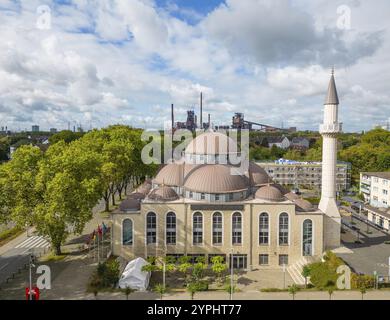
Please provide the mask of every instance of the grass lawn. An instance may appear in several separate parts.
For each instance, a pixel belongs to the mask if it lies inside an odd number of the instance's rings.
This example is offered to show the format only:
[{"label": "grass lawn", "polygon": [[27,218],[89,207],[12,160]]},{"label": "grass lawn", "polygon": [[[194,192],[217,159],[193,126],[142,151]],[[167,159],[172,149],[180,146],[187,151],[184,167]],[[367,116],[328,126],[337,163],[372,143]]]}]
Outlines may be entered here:
[{"label": "grass lawn", "polygon": [[14,239],[24,232],[24,230],[18,227],[14,227],[7,230],[2,231],[0,234],[0,246],[4,245],[10,241]]}]

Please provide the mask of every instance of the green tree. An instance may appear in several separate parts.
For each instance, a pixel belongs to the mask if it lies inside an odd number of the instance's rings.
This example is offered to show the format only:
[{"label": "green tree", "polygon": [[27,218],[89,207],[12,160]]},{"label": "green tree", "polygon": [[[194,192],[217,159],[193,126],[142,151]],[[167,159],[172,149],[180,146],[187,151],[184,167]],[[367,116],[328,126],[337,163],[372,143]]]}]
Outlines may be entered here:
[{"label": "green tree", "polygon": [[293,298],[293,300],[295,300],[295,296],[296,294],[299,290],[299,289],[296,284],[292,284],[294,285],[289,286],[288,290],[289,294],[291,294]]},{"label": "green tree", "polygon": [[165,288],[163,284],[157,283],[159,284],[156,284],[153,290],[155,292],[159,294],[160,296],[160,300],[164,299],[163,298],[163,296],[166,292],[166,286]]},{"label": "green tree", "polygon": [[41,196],[41,200],[35,206],[34,224],[40,234],[48,236],[50,239],[56,254],[61,254],[61,245],[66,239],[70,231],[80,235],[85,225],[92,217],[92,209],[96,204],[100,198],[102,187],[99,177],[100,159],[99,155],[92,151],[86,152],[80,145],[83,143],[79,139],[68,146],[62,140],[49,148],[40,164],[36,180],[36,189]]},{"label": "green tree", "polygon": [[191,299],[192,300],[193,300],[196,293],[197,292],[199,291],[199,287],[197,283],[195,282],[191,282],[187,284],[186,288],[189,293],[190,293]]},{"label": "green tree", "polygon": [[211,269],[216,275],[218,284],[219,283],[223,283],[223,276],[227,269],[227,265],[224,261],[224,258],[221,256],[214,256],[216,257],[212,257],[211,261],[212,263]]},{"label": "green tree", "polygon": [[306,266],[303,266],[302,273],[302,275],[305,279],[305,286],[307,289],[307,279],[310,275],[310,267],[308,265],[304,265]]},{"label": "green tree", "polygon": [[331,300],[334,293],[334,287],[328,287],[327,291],[329,296],[329,300]]},{"label": "green tree", "polygon": [[121,291],[123,291],[126,297],[126,300],[128,300],[130,294],[136,291],[136,290],[128,286],[127,286]]},{"label": "green tree", "polygon": [[69,130],[64,130],[60,132],[53,135],[49,137],[49,141],[51,145],[52,145],[60,141],[63,141],[68,144],[68,143],[72,143],[71,142],[81,138],[83,134],[84,133],[77,132],[73,132]]},{"label": "green tree", "polygon": [[361,296],[362,301],[364,299],[364,295],[365,295],[367,291],[365,286],[361,286],[359,290],[360,290]]},{"label": "green tree", "polygon": [[182,273],[186,280],[189,271],[192,266],[192,265],[190,262],[190,257],[188,256],[181,256],[178,261],[179,263],[177,270]]}]

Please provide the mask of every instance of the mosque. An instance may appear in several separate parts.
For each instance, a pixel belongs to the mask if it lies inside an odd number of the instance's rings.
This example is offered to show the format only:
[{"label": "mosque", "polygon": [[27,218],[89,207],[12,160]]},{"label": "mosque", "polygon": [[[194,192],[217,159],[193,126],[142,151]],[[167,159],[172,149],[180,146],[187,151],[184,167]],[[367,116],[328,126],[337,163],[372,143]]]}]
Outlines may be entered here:
[{"label": "mosque", "polygon": [[272,182],[265,171],[254,163],[250,162],[247,172],[241,172],[230,160],[232,156],[239,153],[236,142],[222,133],[210,130],[206,131],[191,141],[186,148],[181,163],[170,163],[163,166],[154,178],[147,181],[121,203],[120,208],[111,215],[113,228],[112,237],[112,250],[114,254],[129,260],[136,257],[161,256],[168,255],[177,257],[185,255],[195,258],[203,255],[208,262],[215,255],[223,256],[229,264],[235,268],[248,270],[288,266],[321,257],[325,250],[340,247],[341,218],[336,203],[336,187],[337,135],[343,129],[338,120],[338,98],[333,71],[332,73],[324,106],[324,120],[320,127],[320,132],[323,137],[322,188],[320,205],[316,206]]}]

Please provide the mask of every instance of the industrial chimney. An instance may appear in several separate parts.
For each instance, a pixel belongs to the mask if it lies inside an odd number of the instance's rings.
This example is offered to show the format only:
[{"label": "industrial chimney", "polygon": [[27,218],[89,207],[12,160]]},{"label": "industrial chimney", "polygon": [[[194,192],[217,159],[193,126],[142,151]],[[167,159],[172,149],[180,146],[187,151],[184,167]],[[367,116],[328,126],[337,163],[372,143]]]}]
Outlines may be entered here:
[{"label": "industrial chimney", "polygon": [[202,117],[203,107],[203,96],[201,91],[200,96],[200,129],[203,129],[203,124],[202,120],[203,121]]}]

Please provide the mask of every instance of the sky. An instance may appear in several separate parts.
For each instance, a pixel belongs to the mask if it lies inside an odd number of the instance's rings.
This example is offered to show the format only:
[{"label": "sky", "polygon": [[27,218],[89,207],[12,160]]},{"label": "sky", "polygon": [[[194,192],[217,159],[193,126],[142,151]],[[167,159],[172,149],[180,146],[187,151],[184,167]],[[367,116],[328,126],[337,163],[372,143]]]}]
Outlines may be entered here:
[{"label": "sky", "polygon": [[204,120],[210,112],[213,125],[230,124],[234,112],[243,112],[247,120],[279,127],[296,127],[301,130],[317,130],[323,118],[322,111],[332,66],[335,66],[335,76],[340,101],[339,114],[345,132],[358,132],[371,129],[375,124],[384,124],[390,117],[390,0],[177,0],[0,0],[0,125],[12,130],[29,130],[34,123],[46,130],[53,127],[63,129],[81,124],[84,129],[97,128],[119,123],[144,128],[162,129],[170,119],[170,104],[174,103],[176,120],[184,122],[187,110],[194,109],[198,114],[200,91],[204,96]]}]

